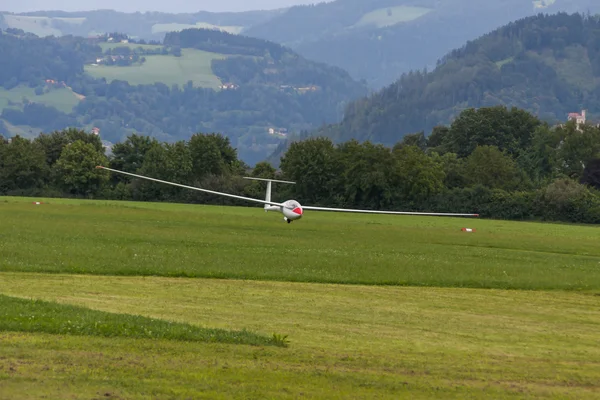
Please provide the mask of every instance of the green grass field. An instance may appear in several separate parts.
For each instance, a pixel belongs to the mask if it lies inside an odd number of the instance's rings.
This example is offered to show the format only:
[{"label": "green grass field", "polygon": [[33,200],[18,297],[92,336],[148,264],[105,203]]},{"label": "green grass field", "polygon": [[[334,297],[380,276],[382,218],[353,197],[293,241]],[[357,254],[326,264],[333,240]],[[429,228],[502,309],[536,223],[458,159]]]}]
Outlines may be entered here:
[{"label": "green grass field", "polygon": [[177,57],[170,55],[147,55],[145,64],[123,67],[98,65],[100,66],[86,65],[85,72],[97,78],[104,78],[109,82],[117,79],[127,81],[132,85],[143,84],[152,84],[159,82],[169,85],[183,85],[192,80],[195,86],[201,87],[218,88],[222,83],[212,71],[211,61],[215,59],[224,59],[224,55],[193,49],[182,49],[182,57]]},{"label": "green grass field", "polygon": [[[286,225],[279,214],[265,214],[261,208],[5,197],[0,199],[0,296],[0,308],[11,309],[12,318],[0,318],[0,398],[214,398],[600,398],[600,248],[598,227],[430,217],[380,216],[307,212],[302,220]],[[204,331],[243,332],[262,343],[188,341],[165,328],[169,323],[202,337]],[[478,229],[474,234],[459,231],[466,226]],[[80,326],[77,333],[65,332],[65,327]],[[269,345],[286,342],[287,348]],[[92,322],[101,320],[100,331]],[[138,335],[150,331],[156,336]]]},{"label": "green grass field", "polygon": [[58,110],[69,114],[75,106],[79,103],[80,99],[73,91],[67,88],[57,88],[41,95],[36,95],[34,89],[26,86],[19,86],[8,91],[0,86],[0,111],[9,106],[9,101],[20,104],[15,108],[22,108],[23,97],[29,101],[39,103],[57,108]]},{"label": "green grass field", "polygon": [[[49,204],[38,207],[8,199],[9,203],[0,203],[3,210],[1,232],[5,234],[2,247],[5,254],[0,264],[4,270],[141,276],[146,275],[365,284],[520,289],[600,290],[600,252],[598,228],[449,218],[439,219],[408,216],[398,217],[351,215],[309,212],[299,223],[288,226],[278,214],[265,214],[262,209],[163,204],[91,201],[83,202],[48,199]],[[464,225],[479,230],[476,234],[460,232]],[[54,234],[48,237],[49,226]],[[43,248],[44,257],[38,257]]]},{"label": "green grass field", "polygon": [[396,6],[394,7],[388,7],[375,10],[364,15],[353,27],[375,26],[379,28],[395,25],[399,23],[412,21],[425,15],[434,10],[433,9],[421,7],[405,6]]}]

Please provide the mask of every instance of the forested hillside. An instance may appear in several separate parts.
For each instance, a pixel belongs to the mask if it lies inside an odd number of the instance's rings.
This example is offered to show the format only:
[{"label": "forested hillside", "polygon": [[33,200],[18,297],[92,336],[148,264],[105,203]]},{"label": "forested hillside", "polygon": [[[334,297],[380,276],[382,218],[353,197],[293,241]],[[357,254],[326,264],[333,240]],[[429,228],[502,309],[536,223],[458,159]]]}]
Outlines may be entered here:
[{"label": "forested hillside", "polygon": [[66,196],[153,201],[174,201],[255,206],[244,202],[129,177],[96,169],[97,164],[168,181],[258,198],[264,197],[264,186],[260,182],[244,180],[243,176],[268,177],[295,181],[297,185],[275,185],[274,200],[297,199],[301,204],[373,209],[479,213],[484,218],[600,223],[600,128],[589,125],[578,125],[573,121],[561,126],[552,127],[522,109],[498,107],[465,110],[451,126],[439,126],[429,138],[422,134],[408,135],[391,147],[353,140],[337,144],[326,138],[314,138],[294,143],[284,155],[280,172],[264,161],[251,168],[243,163],[227,138],[219,134],[195,134],[189,140],[165,143],[146,136],[132,135],[113,147],[113,155],[106,157],[98,136],[75,130],[60,131],[40,135],[32,140],[15,137],[9,142],[0,138],[0,195]]},{"label": "forested hillside", "polygon": [[600,2],[593,0],[558,0],[554,1],[502,0],[475,1],[471,0],[337,0],[318,4],[294,7],[263,24],[257,24],[246,30],[245,34],[278,42],[291,47],[305,57],[341,67],[348,71],[355,79],[365,79],[373,88],[381,88],[398,79],[403,72],[435,66],[436,61],[446,53],[481,35],[512,21],[541,12],[554,13],[559,11],[600,13]]},{"label": "forested hillside", "polygon": [[307,60],[280,45],[262,40],[211,30],[193,29],[167,34],[163,43],[120,43],[128,38],[114,34],[95,39],[68,36],[41,38],[10,29],[0,36],[0,106],[0,120],[3,128],[14,134],[34,134],[72,126],[89,129],[99,128],[102,139],[112,142],[123,140],[129,133],[138,132],[166,141],[186,139],[196,132],[219,132],[225,134],[247,162],[254,163],[269,155],[288,132],[313,129],[323,124],[340,121],[345,103],[368,93],[365,86],[351,79],[346,71]]},{"label": "forested hillside", "polygon": [[[589,17],[581,15],[561,13],[553,16],[541,15],[522,19],[492,32],[448,54],[432,72],[414,71],[403,75],[400,80],[371,96],[351,103],[346,109],[343,121],[310,133],[315,136],[324,135],[339,143],[350,139],[365,140],[392,145],[407,134],[423,131],[427,134],[437,125],[450,123],[461,111],[468,108],[498,105],[514,106],[530,111],[543,120],[554,123],[566,120],[568,114],[586,109],[588,120],[600,117],[600,17]],[[274,163],[287,144],[283,144],[271,159]]]}]

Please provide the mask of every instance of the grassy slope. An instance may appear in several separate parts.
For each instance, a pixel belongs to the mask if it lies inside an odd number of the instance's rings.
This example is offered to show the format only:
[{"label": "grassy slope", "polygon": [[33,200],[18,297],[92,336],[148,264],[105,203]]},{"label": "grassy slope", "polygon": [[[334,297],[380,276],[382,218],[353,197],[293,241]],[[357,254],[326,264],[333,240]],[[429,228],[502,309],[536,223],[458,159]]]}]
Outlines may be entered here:
[{"label": "grassy slope", "polygon": [[140,48],[147,50],[152,50],[161,49],[165,46],[161,45],[138,44],[134,43],[116,43],[102,42],[98,44],[101,48],[103,52],[109,49],[113,49],[119,47],[127,47],[131,49],[135,49]]},{"label": "grassy slope", "polygon": [[217,76],[212,71],[211,63],[213,59],[223,59],[224,55],[193,49],[182,49],[182,57],[177,57],[170,55],[147,55],[145,64],[126,67],[85,65],[85,71],[96,78],[106,78],[108,82],[116,79],[128,81],[131,85],[142,84],[152,84],[156,82],[161,82],[167,85],[183,85],[192,80],[196,86],[218,88],[221,83]]},{"label": "grassy slope", "polygon": [[10,124],[9,122],[3,119],[0,120],[3,121],[8,131],[8,136],[14,136],[18,135],[25,138],[32,139],[38,136],[42,132],[41,129],[28,126],[18,126]]},{"label": "grassy slope", "polygon": [[0,273],[0,292],[26,297],[30,296],[117,313],[134,313],[156,318],[229,329],[248,328],[267,335],[274,331],[289,334],[288,349],[198,344],[134,339],[104,339],[10,333],[0,334],[0,349],[6,368],[0,371],[0,385],[15,398],[26,398],[29,393],[86,395],[101,391],[125,398],[188,397],[217,393],[226,398],[295,398],[302,392],[306,398],[331,398],[335,396],[358,398],[394,398],[407,393],[413,398],[527,398],[564,395],[573,398],[597,398],[600,379],[600,352],[598,348],[600,316],[595,296],[575,293],[429,288],[410,288],[148,277],[111,277]]},{"label": "grassy slope", "polygon": [[9,107],[8,102],[22,103],[23,97],[32,102],[40,103],[45,105],[52,106],[63,112],[68,113],[78,104],[80,100],[76,94],[71,90],[67,88],[62,88],[54,89],[41,95],[36,95],[33,88],[24,86],[20,86],[10,90],[0,87],[0,112],[4,107]]},{"label": "grassy slope", "polygon": [[[307,212],[303,219],[290,225],[284,223],[280,214],[266,214],[259,208],[241,208],[159,204],[49,200],[49,204],[34,207],[29,200],[0,199],[0,231],[3,255],[0,259],[0,269],[15,271],[237,278],[342,283],[360,283],[497,288],[599,290],[600,286],[600,251],[597,228],[559,225],[448,218],[396,217]],[[464,226],[478,229],[475,234],[460,232]]]},{"label": "grassy slope", "polygon": [[[373,26],[380,28],[394,25],[399,23],[411,21],[421,17],[434,10],[430,8],[406,6],[397,6],[395,7],[383,8],[375,10],[365,14],[361,18],[353,27]],[[391,15],[388,15],[388,10],[391,11]]]},{"label": "grassy slope", "polygon": [[31,32],[41,37],[54,35],[55,36],[62,36],[62,31],[52,27],[51,18],[45,17],[41,17],[25,16],[5,14],[4,17],[5,21],[10,28],[22,29],[26,32]]}]

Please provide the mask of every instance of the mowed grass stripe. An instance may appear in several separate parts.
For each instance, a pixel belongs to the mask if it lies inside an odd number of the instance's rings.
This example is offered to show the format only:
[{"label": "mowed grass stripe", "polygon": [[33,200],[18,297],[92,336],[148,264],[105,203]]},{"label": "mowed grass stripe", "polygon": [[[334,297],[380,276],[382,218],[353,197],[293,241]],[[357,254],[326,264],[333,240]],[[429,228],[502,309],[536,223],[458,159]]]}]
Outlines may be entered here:
[{"label": "mowed grass stripe", "polygon": [[[292,224],[284,224],[279,214],[266,214],[259,208],[203,206],[199,205],[53,200],[38,206],[31,204],[32,199],[8,199],[0,204],[0,269],[4,271],[79,273],[87,274],[225,278],[331,283],[517,289],[600,290],[600,234],[597,227],[431,217],[354,215],[312,212]],[[477,228],[477,233],[460,232],[462,226]]]},{"label": "mowed grass stripe", "polygon": [[[230,329],[245,327],[254,332],[279,332],[289,335],[290,344],[288,348],[189,343],[184,346],[175,341],[156,341],[89,338],[84,342],[77,337],[52,339],[42,335],[7,335],[0,340],[0,351],[21,374],[13,374],[9,381],[49,388],[60,387],[61,381],[77,382],[71,391],[83,393],[90,381],[106,386],[123,398],[174,397],[169,390],[181,390],[181,397],[215,396],[225,398],[297,398],[301,392],[308,398],[542,398],[598,398],[600,386],[600,317],[599,298],[591,294],[555,291],[514,291],[448,288],[418,288],[152,277],[130,277],[13,273],[0,273],[0,292],[23,295],[34,294],[44,299],[116,313],[126,312],[194,324]],[[117,369],[109,381],[95,380],[111,366]],[[44,365],[58,366],[44,373]],[[144,375],[143,385],[139,380],[140,373]],[[20,389],[16,383],[10,392]]]},{"label": "mowed grass stripe", "polygon": [[222,343],[260,345],[284,345],[284,341],[277,341],[275,335],[271,338],[258,335],[245,330],[239,331],[229,331],[221,329],[212,329],[202,328],[188,324],[167,321],[129,314],[118,314],[88,309],[80,306],[66,305],[35,299],[28,299],[12,297],[0,294],[0,331],[43,333],[89,336],[144,338]]}]

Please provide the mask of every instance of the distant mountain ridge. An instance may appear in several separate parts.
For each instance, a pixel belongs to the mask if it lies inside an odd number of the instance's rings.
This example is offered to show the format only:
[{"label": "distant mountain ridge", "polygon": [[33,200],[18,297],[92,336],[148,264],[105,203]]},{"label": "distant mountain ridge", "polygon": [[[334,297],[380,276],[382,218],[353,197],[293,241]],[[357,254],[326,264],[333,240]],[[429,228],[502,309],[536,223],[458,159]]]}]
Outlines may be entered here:
[{"label": "distant mountain ridge", "polygon": [[4,22],[4,29],[9,28],[22,29],[27,32],[33,33],[41,37],[51,35],[59,36],[72,35],[85,37],[114,32],[123,33],[136,38],[161,41],[167,32],[192,28],[220,29],[232,33],[239,33],[251,26],[265,22],[287,10],[285,9],[242,12],[229,12],[215,13],[202,11],[195,13],[185,13],[173,14],[158,12],[132,13],[125,13],[112,10],[101,10],[72,12],[58,11],[39,11],[23,13],[3,13],[0,9],[0,26]]},{"label": "distant mountain ridge", "polygon": [[432,69],[440,57],[464,43],[512,21],[542,12],[555,13],[560,11],[573,12],[600,12],[600,2],[589,0],[560,0],[540,2],[517,0],[487,1],[457,0],[376,0],[367,2],[362,0],[337,0],[312,6],[297,6],[271,19],[265,24],[258,24],[246,30],[245,34],[279,42],[289,46],[305,57],[345,68],[355,79],[365,79],[371,87],[382,88],[399,78],[402,73],[428,66]]},{"label": "distant mountain ridge", "polygon": [[277,10],[234,13],[217,13],[203,12],[183,14],[149,13],[125,14],[107,10],[71,13],[61,12],[36,12],[19,15],[7,14],[4,19],[6,27],[19,28],[42,36],[47,34],[89,36],[109,32],[121,32],[144,39],[161,41],[166,32],[192,28],[208,28],[265,39],[291,48],[306,58],[337,66],[347,71],[356,79],[363,79],[373,88],[382,88],[399,78],[402,73],[428,66],[432,69],[440,57],[465,42],[512,21],[541,12],[600,12],[600,2],[593,0],[503,0],[490,1],[453,0],[336,0],[311,5],[282,8]]},{"label": "distant mountain ridge", "polygon": [[600,118],[600,16],[561,13],[554,15],[539,15],[518,20],[468,43],[444,56],[439,65],[431,72],[416,71],[406,74],[396,82],[372,95],[353,102],[347,107],[342,123],[330,125],[282,143],[269,160],[275,164],[291,140],[300,140],[309,136],[325,136],[340,142],[354,139],[392,145],[400,141],[407,134],[423,132],[427,135],[437,126],[450,124],[457,115],[465,109],[501,105],[522,108],[551,123],[566,121],[568,114],[586,109],[588,121]]}]

